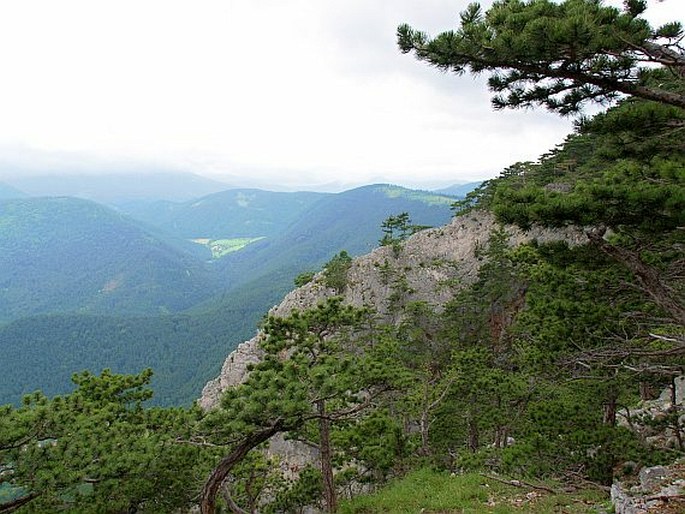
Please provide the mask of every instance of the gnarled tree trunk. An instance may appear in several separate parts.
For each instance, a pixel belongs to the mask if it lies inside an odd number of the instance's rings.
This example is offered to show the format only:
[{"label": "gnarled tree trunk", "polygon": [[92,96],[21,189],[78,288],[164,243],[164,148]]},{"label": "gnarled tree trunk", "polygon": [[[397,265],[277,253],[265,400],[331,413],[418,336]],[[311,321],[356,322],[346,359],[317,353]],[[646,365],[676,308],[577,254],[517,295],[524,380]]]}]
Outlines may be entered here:
[{"label": "gnarled tree trunk", "polygon": [[601,227],[586,234],[592,243],[604,253],[623,265],[635,276],[639,285],[651,298],[661,308],[678,324],[685,326],[685,306],[677,299],[673,290],[663,282],[657,269],[644,262],[637,252],[611,244],[603,238],[607,227]]},{"label": "gnarled tree trunk", "polygon": [[278,420],[271,426],[251,434],[246,437],[235,447],[231,453],[224,457],[214,469],[202,489],[200,503],[200,510],[202,514],[214,514],[216,510],[216,498],[222,484],[232,469],[237,464],[246,456],[248,452],[269,439],[275,434],[287,429],[283,420]]},{"label": "gnarled tree trunk", "polygon": [[333,474],[332,460],[333,460],[330,436],[330,419],[326,417],[326,406],[324,400],[317,400],[316,405],[317,413],[319,417],[319,431],[320,441],[319,445],[320,455],[320,460],[323,482],[323,489],[326,511],[331,513],[336,511],[337,505],[337,499]]}]

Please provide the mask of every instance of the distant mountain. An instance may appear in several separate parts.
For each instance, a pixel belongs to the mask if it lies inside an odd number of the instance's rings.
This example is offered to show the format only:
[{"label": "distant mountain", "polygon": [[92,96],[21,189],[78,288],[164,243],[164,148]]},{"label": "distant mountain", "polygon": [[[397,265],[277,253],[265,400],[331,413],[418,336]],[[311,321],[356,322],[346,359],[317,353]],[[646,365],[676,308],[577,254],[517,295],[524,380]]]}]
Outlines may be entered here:
[{"label": "distant mountain", "polygon": [[228,255],[217,262],[216,266],[225,276],[224,282],[230,284],[228,292],[249,282],[259,289],[262,280],[272,288],[277,288],[284,294],[292,285],[292,278],[304,270],[317,270],[335,254],[344,249],[353,255],[365,253],[376,247],[382,235],[381,224],[387,217],[407,211],[415,225],[436,226],[445,224],[451,217],[450,207],[454,199],[447,196],[388,185],[371,185],[335,194],[327,194],[300,215],[298,220],[279,236],[258,241],[233,254]]},{"label": "distant mountain", "polygon": [[[49,395],[66,393],[73,388],[70,378],[73,372],[87,369],[97,373],[105,367],[121,373],[136,373],[148,366],[155,372],[152,385],[155,391],[154,403],[165,405],[189,405],[198,398],[205,382],[218,374],[223,358],[240,343],[253,336],[258,322],[269,307],[278,302],[283,294],[281,289],[271,287],[266,281],[259,284],[248,284],[227,295],[218,298],[190,314],[179,314],[163,316],[131,317],[79,314],[55,314],[26,317],[0,326],[0,404],[21,402],[22,396],[39,388]],[[292,288],[292,280],[288,280],[287,289]]]},{"label": "distant mountain", "polygon": [[96,175],[82,174],[72,174],[17,177],[9,181],[11,185],[32,196],[71,196],[109,204],[114,204],[135,199],[185,201],[228,189],[230,185],[189,173],[161,172],[128,172]]},{"label": "distant mountain", "polygon": [[121,211],[137,219],[158,227],[172,234],[185,238],[197,238],[204,237],[212,239],[246,237],[272,237],[280,234],[301,216],[303,212],[316,202],[330,195],[324,193],[304,192],[283,193],[252,189],[232,189],[182,203],[163,201],[151,202],[147,201],[128,202],[119,206]]},{"label": "distant mountain", "polygon": [[27,196],[25,193],[14,187],[13,187],[6,183],[0,181],[0,200],[9,199],[22,198]]},{"label": "distant mountain", "polygon": [[457,184],[433,191],[436,193],[441,194],[445,194],[457,197],[458,198],[464,198],[467,194],[475,189],[482,184],[482,181],[477,182],[473,182],[462,184]]},{"label": "distant mountain", "polygon": [[[168,405],[187,403],[198,397],[205,382],[218,373],[222,356],[253,335],[258,321],[293,285],[293,278],[303,271],[317,270],[341,249],[358,255],[376,247],[382,235],[380,224],[389,216],[408,211],[414,224],[438,226],[450,220],[452,197],[385,185],[373,185],[336,194],[306,193],[272,193],[254,190],[229,191],[178,204],[139,204],[147,224],[92,202],[70,198],[40,199],[0,202],[0,321],[7,322],[0,329],[0,377],[0,403],[19,401],[22,394],[40,388],[52,395],[70,390],[70,374],[85,368],[96,372],[107,366],[121,372],[133,372],[150,365],[156,372],[154,384],[157,402]],[[190,250],[203,247],[174,238],[191,235],[266,237],[210,263],[207,256],[196,258]],[[156,219],[153,210],[166,205],[171,214]]]},{"label": "distant mountain", "polygon": [[191,243],[161,238],[152,231],[144,229],[136,222],[108,208],[89,201],[70,198],[32,198],[32,199],[0,201],[0,321],[41,313],[74,311],[87,313],[154,314],[179,311],[197,303],[220,289],[204,262],[186,249]]}]

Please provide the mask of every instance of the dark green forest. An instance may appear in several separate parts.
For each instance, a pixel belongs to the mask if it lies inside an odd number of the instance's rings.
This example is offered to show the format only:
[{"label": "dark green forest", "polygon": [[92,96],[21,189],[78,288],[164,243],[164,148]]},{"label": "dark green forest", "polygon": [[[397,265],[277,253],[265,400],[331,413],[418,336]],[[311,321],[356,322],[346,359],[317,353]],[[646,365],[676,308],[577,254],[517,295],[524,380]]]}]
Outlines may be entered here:
[{"label": "dark green forest", "polygon": [[[190,405],[199,395],[205,383],[217,375],[223,359],[236,345],[253,336],[263,314],[293,287],[293,279],[304,271],[316,271],[343,247],[356,256],[376,246],[380,222],[395,212],[408,211],[424,225],[440,225],[450,218],[452,197],[388,186],[369,186],[337,194],[309,193],[275,193],[253,190],[227,191],[186,203],[172,204],[186,224],[179,227],[160,216],[158,226],[144,222],[154,217],[160,202],[136,202],[140,220],[89,201],[71,198],[32,198],[0,202],[0,353],[5,357],[0,360],[0,403],[19,403],[23,395],[39,389],[48,395],[69,392],[71,374],[84,369],[96,372],[106,367],[120,373],[134,373],[146,367],[155,368],[154,402],[163,405]],[[264,238],[240,250],[212,260],[207,248],[189,241],[190,237],[233,238],[247,235]]]},{"label": "dark green forest", "polygon": [[221,290],[215,279],[199,257],[199,246],[178,238],[164,237],[105,207],[86,200],[64,197],[60,198],[34,198],[0,201],[0,284],[0,323],[28,315],[58,312],[78,312],[132,314],[142,315],[181,311]]},{"label": "dark green forest", "polygon": [[[400,477],[483,474],[530,483],[562,483],[576,492],[590,489],[603,496],[614,480],[630,478],[640,467],[671,464],[685,455],[683,406],[673,402],[659,419],[629,414],[670,387],[675,400],[675,379],[685,373],[685,55],[679,22],[652,28],[643,18],[646,2],[630,0],[618,10],[595,0],[501,0],[486,12],[474,3],[460,16],[457,29],[432,37],[407,25],[398,27],[398,48],[437,68],[453,73],[488,73],[495,108],[543,107],[562,115],[578,115],[574,134],[534,162],[514,163],[453,206],[454,216],[494,215],[499,223],[475,257],[480,264],[472,284],[452,284],[452,299],[440,310],[429,301],[395,303],[394,323],[384,322],[373,305],[353,308],[344,301],[349,256],[338,252],[323,279],[335,278],[335,297],[284,317],[268,316],[262,321],[261,358],[243,383],[227,390],[216,409],[149,407],[151,370],[125,375],[83,372],[73,376],[75,391],[59,396],[27,395],[21,406],[4,406],[0,418],[0,478],[7,490],[0,512],[168,512],[199,506],[201,512],[300,512],[307,504],[328,512],[403,512],[387,503],[371,507],[342,500],[361,491],[371,492]],[[293,475],[284,474],[279,458],[258,451],[279,434],[315,449],[319,458]],[[584,236],[576,240],[510,246],[508,227],[577,227]],[[400,263],[409,225],[402,209],[371,227]],[[578,114],[584,105],[612,101],[611,108],[589,119]],[[637,428],[643,425],[669,437],[648,439]],[[474,511],[487,512],[488,497],[475,499]],[[456,504],[439,512],[464,512]]]}]

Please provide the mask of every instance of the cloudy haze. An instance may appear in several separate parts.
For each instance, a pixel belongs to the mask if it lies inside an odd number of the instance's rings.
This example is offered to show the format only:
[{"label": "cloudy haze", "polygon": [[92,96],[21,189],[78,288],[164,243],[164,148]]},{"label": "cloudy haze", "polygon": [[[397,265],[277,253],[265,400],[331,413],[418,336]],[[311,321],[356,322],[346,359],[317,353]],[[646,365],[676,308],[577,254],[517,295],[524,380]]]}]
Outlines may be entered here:
[{"label": "cloudy haze", "polygon": [[[390,182],[411,186],[431,187],[488,178],[515,161],[531,160],[563,140],[572,123],[540,110],[492,112],[483,79],[445,75],[397,51],[394,30],[403,21],[434,34],[451,28],[468,0],[116,0],[24,0],[0,3],[0,58],[4,77],[0,85],[0,176],[74,172],[98,173],[142,169],[188,171],[214,178],[237,178],[285,187],[340,187],[372,182]],[[685,18],[682,0],[668,0],[651,6],[657,21]]]}]

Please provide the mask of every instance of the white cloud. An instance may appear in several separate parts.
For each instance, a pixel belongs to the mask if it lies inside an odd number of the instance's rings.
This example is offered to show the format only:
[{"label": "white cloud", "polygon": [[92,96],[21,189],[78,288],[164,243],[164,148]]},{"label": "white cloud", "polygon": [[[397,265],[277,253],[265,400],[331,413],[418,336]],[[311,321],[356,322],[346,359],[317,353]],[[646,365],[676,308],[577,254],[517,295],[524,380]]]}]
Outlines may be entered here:
[{"label": "white cloud", "polygon": [[[250,172],[281,183],[383,180],[408,183],[458,181],[487,177],[516,160],[532,159],[563,139],[571,123],[542,112],[492,112],[483,81],[440,74],[396,50],[395,29],[403,21],[433,33],[451,28],[467,0],[362,0],[133,0],[104,1],[82,0],[27,0],[0,3],[0,65],[4,71],[0,92],[0,145],[62,155],[82,156],[84,162],[146,162],[208,174]],[[656,8],[673,7],[675,0],[666,0]]]}]

